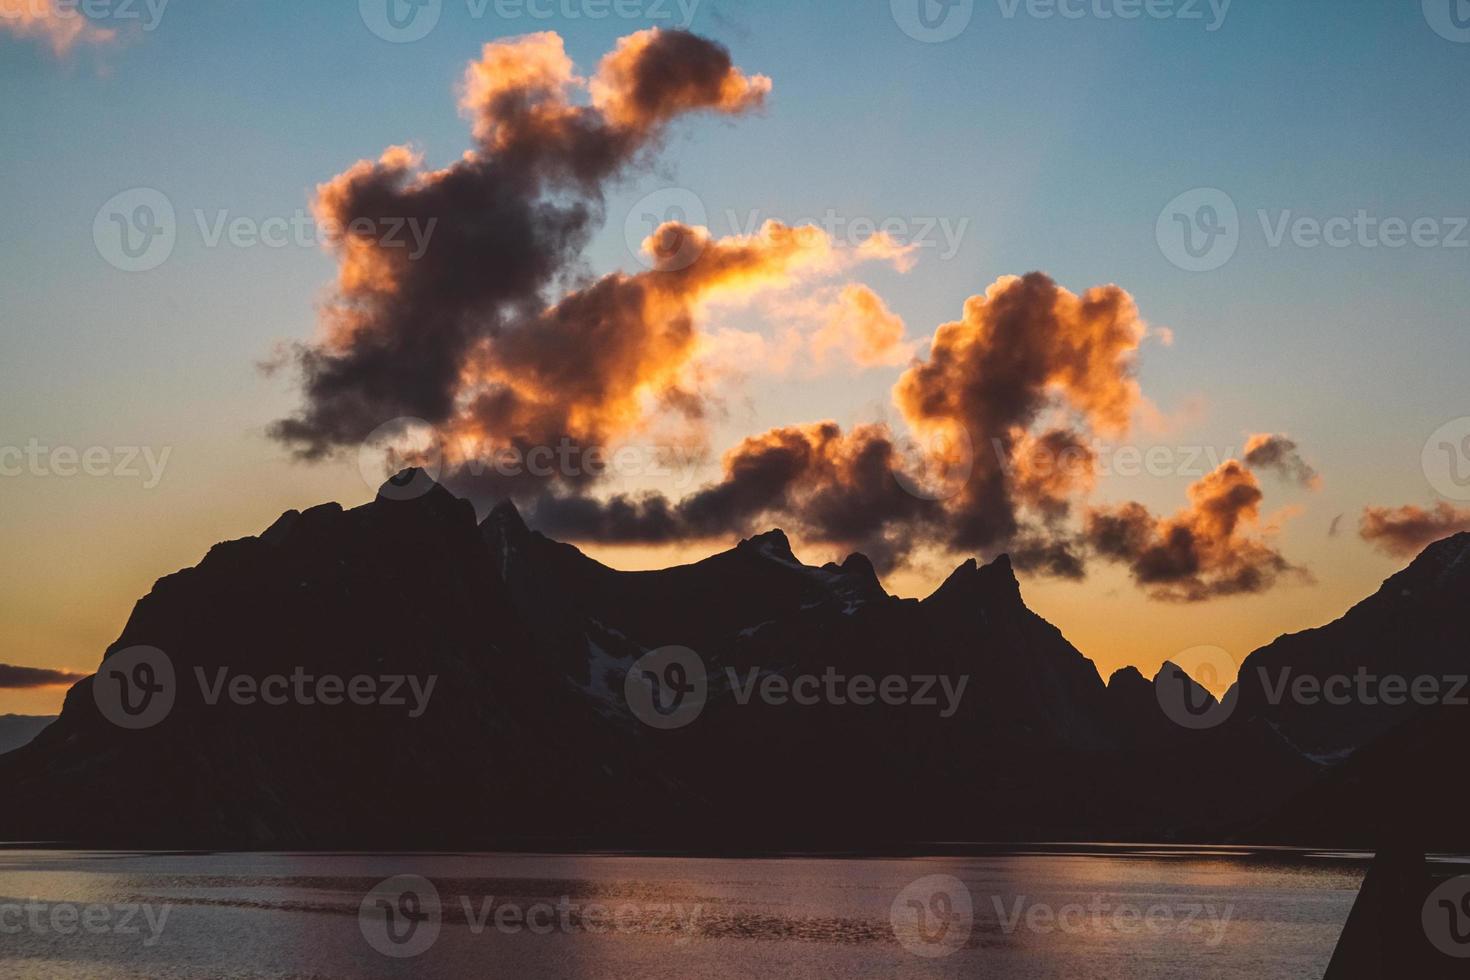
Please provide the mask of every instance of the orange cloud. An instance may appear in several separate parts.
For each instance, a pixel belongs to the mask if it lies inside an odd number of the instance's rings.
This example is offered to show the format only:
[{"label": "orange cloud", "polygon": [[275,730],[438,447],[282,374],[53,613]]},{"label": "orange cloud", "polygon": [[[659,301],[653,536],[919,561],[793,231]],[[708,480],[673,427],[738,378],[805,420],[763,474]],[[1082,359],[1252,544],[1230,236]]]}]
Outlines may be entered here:
[{"label": "orange cloud", "polygon": [[1396,557],[1413,557],[1431,543],[1457,533],[1470,531],[1470,508],[1459,508],[1441,501],[1431,511],[1411,504],[1395,508],[1370,506],[1364,509],[1360,520],[1359,533],[1362,538],[1387,554]]},{"label": "orange cloud", "polygon": [[1190,506],[1168,518],[1156,519],[1143,504],[1135,503],[1090,511],[1086,518],[1084,532],[1089,545],[1103,558],[1128,564],[1135,580],[1157,598],[1174,601],[1195,602],[1215,597],[1266,591],[1288,572],[1305,578],[1305,572],[1291,565],[1265,538],[1250,534],[1248,529],[1258,525],[1263,494],[1253,473],[1241,463],[1231,459],[1188,488]]},{"label": "orange cloud", "polygon": [[74,5],[62,6],[54,0],[8,0],[0,8],[0,29],[22,39],[39,39],[49,44],[53,52],[59,57],[67,55],[77,44],[101,45],[115,41],[118,35],[115,30],[97,27]]},{"label": "orange cloud", "polygon": [[[323,337],[291,350],[306,395],[302,411],[273,425],[272,434],[304,458],[319,458],[357,443],[383,424],[401,416],[497,439],[550,439],[630,424],[644,396],[691,411],[698,407],[673,381],[690,353],[697,307],[778,285],[797,270],[832,262],[830,241],[809,245],[783,226],[769,224],[756,241],[709,242],[705,230],[668,225],[660,231],[709,250],[693,270],[677,271],[665,262],[651,275],[609,277],[547,306],[546,293],[579,275],[581,253],[602,219],[604,186],[645,161],[676,116],[699,111],[736,113],[760,104],[770,81],[738,71],[723,46],[685,32],[651,30],[624,39],[589,84],[578,77],[558,35],[542,33],[490,43],[466,73],[459,104],[473,121],[476,147],[443,171],[426,171],[414,151],[394,146],[375,161],[362,161],[320,187],[313,207],[323,225],[344,231],[329,243],[340,265],[335,291],[322,308]],[[415,254],[390,230],[409,226],[426,235],[425,249]],[[590,91],[591,105],[571,100],[583,87]],[[596,344],[557,350],[558,344]]]},{"label": "orange cloud", "polygon": [[837,298],[825,312],[825,323],[811,338],[812,355],[819,365],[827,364],[835,353],[839,352],[859,367],[897,366],[907,362],[913,355],[913,344],[905,341],[906,328],[902,318],[890,311],[881,298],[869,287],[859,284],[849,284],[843,288]]}]

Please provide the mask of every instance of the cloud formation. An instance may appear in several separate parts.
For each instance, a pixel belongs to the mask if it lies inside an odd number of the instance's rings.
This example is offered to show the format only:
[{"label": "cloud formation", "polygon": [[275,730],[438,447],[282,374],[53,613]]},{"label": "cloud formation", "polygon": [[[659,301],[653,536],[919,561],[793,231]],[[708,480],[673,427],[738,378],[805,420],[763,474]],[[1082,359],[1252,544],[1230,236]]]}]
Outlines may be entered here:
[{"label": "cloud formation", "polygon": [[0,663],[0,689],[11,690],[25,690],[73,684],[83,679],[86,675],[69,671],[19,666]]},{"label": "cloud formation", "polygon": [[[590,78],[581,78],[554,32],[492,42],[465,74],[459,101],[474,133],[474,148],[451,166],[431,171],[410,147],[394,147],[320,185],[314,205],[323,226],[345,230],[330,243],[340,266],[336,286],[322,311],[322,336],[291,352],[303,384],[304,406],[271,433],[305,459],[357,448],[391,419],[421,418],[437,431],[449,486],[476,499],[515,496],[545,532],[572,541],[628,544],[728,538],[780,524],[810,544],[865,551],[885,571],[923,551],[968,554],[1009,549],[1019,570],[1077,579],[1093,557],[1128,563],[1139,583],[1161,598],[1191,601],[1267,588],[1293,567],[1248,527],[1257,523],[1261,492],[1248,466],[1233,461],[1191,488],[1188,509],[1158,520],[1140,506],[1085,511],[1097,477],[1096,439],[1126,435],[1136,417],[1151,413],[1136,380],[1138,349],[1150,332],[1128,292],[1112,284],[1073,294],[1042,272],[1002,277],[965,302],[961,319],[939,326],[919,359],[903,322],[872,289],[854,282],[834,288],[827,280],[868,260],[909,268],[914,250],[878,234],[855,246],[840,245],[819,229],[768,222],[755,234],[715,238],[704,228],[668,221],[642,242],[646,270],[591,278],[583,271],[582,251],[604,218],[603,194],[611,183],[648,164],[673,120],[693,112],[738,115],[764,104],[772,83],[737,69],[724,47],[685,32],[649,30],[622,39]],[[862,367],[905,366],[891,392],[896,419],[845,428],[832,420],[781,426],[745,439],[725,454],[719,478],[688,495],[610,493],[596,469],[506,473],[486,463],[508,448],[526,456],[552,446],[588,449],[671,424],[685,445],[703,443],[705,416],[716,403],[708,381],[730,366],[713,362],[758,351]],[[785,327],[776,344],[738,329],[712,330],[709,318],[759,299]],[[1285,437],[1262,437],[1252,445],[1256,462],[1308,478],[1311,470]],[[433,232],[418,256],[383,231],[406,221]]]},{"label": "cloud formation", "polygon": [[0,32],[7,32],[18,38],[40,40],[49,45],[55,55],[63,58],[79,45],[103,45],[117,40],[116,30],[96,26],[73,4],[64,6],[55,0],[7,0],[0,8]]},{"label": "cloud formation", "polygon": [[[784,427],[747,439],[725,456],[723,479],[682,500],[614,498],[607,506],[615,522],[594,501],[544,500],[536,504],[536,521],[549,531],[587,540],[661,540],[749,533],[762,523],[779,522],[809,542],[863,550],[885,571],[922,546],[960,553],[1010,546],[1018,568],[1074,578],[1083,575],[1084,561],[1074,536],[1062,526],[1075,498],[1092,489],[1095,458],[1084,439],[1094,431],[1125,432],[1142,397],[1134,377],[1136,351],[1146,331],[1130,296],[1116,286],[1099,287],[1078,297],[1042,273],[1004,278],[966,303],[963,319],[938,328],[926,359],[913,362],[894,387],[894,402],[914,440],[907,439],[883,423],[844,430],[834,422]],[[1070,424],[1032,432],[1043,413],[1069,418]]]},{"label": "cloud formation", "polygon": [[[768,79],[741,73],[722,46],[683,32],[652,29],[624,39],[589,81],[577,76],[560,37],[550,32],[490,43],[465,75],[460,106],[472,121],[476,147],[448,168],[431,172],[409,147],[392,147],[375,161],[362,161],[319,188],[314,208],[323,226],[347,230],[332,243],[340,266],[336,291],[323,310],[321,340],[294,348],[291,357],[301,375],[306,404],[298,414],[275,424],[271,433],[304,458],[320,458],[355,444],[390,419],[411,416],[454,431],[462,426],[506,440],[592,434],[627,413],[645,387],[671,379],[689,351],[689,310],[709,296],[778,279],[808,256],[777,229],[762,244],[743,239],[711,249],[688,274],[611,276],[569,294],[548,309],[544,297],[552,286],[576,279],[579,254],[601,221],[604,186],[643,161],[678,115],[701,111],[735,114],[760,106],[771,86]],[[424,254],[415,257],[385,230],[411,222],[433,231]],[[701,230],[665,226],[659,240],[704,234]],[[610,351],[586,350],[587,342],[612,342]]]},{"label": "cloud formation", "polygon": [[1321,479],[1316,470],[1302,457],[1297,443],[1285,435],[1273,434],[1252,434],[1245,445],[1244,462],[1253,468],[1274,470],[1283,477],[1307,489],[1320,489]]},{"label": "cloud formation", "polygon": [[1417,556],[1428,545],[1459,532],[1470,531],[1470,508],[1458,508],[1446,502],[1439,502],[1432,510],[1410,505],[1393,508],[1372,506],[1365,508],[1360,518],[1359,533],[1362,538],[1386,554],[1398,558]]},{"label": "cloud formation", "polygon": [[1169,518],[1158,519],[1143,505],[1135,502],[1088,511],[1083,529],[1088,544],[1100,557],[1127,565],[1136,582],[1156,598],[1171,601],[1196,602],[1217,597],[1266,591],[1287,573],[1302,578],[1307,573],[1291,564],[1264,537],[1249,532],[1257,524],[1263,494],[1253,473],[1239,461],[1229,460],[1188,488],[1189,505]]}]

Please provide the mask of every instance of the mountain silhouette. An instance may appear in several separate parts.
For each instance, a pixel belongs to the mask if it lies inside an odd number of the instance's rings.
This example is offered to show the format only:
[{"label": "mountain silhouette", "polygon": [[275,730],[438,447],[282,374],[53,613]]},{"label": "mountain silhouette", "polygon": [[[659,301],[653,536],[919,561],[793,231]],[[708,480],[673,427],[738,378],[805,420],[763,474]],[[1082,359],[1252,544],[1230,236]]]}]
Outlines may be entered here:
[{"label": "mountain silhouette", "polygon": [[[0,839],[61,841],[121,847],[354,848],[626,847],[711,852],[904,849],[920,842],[1041,839],[1214,840],[1253,831],[1317,786],[1334,764],[1415,715],[1318,716],[1271,705],[1244,675],[1218,723],[1193,731],[1164,708],[1181,691],[1206,712],[1223,706],[1173,664],[1150,680],[1129,667],[1104,683],[1093,664],[1025,603],[1009,559],[964,562],[924,600],[891,597],[864,555],[817,567],[798,560],[785,533],[775,529],[697,563],[658,571],[620,572],[530,528],[512,504],[499,504],[477,525],[474,508],[413,470],[389,482],[374,502],[348,511],[335,504],[288,512],[260,535],[216,545],[197,566],[163,578],[138,604],[95,675],[70,689],[60,718],[26,746],[0,757],[0,778],[19,803],[0,816]],[[1386,664],[1467,665],[1465,535],[1437,545],[1337,624],[1276,641],[1245,662],[1308,669]],[[164,658],[173,680],[167,713],[139,728],[109,705],[142,649]],[[299,675],[339,679],[335,697],[265,704],[251,685]],[[345,699],[356,680],[381,694],[394,678],[415,681],[420,698]],[[693,690],[696,673],[703,688],[677,726],[665,696]],[[678,671],[648,666],[672,649]]]}]

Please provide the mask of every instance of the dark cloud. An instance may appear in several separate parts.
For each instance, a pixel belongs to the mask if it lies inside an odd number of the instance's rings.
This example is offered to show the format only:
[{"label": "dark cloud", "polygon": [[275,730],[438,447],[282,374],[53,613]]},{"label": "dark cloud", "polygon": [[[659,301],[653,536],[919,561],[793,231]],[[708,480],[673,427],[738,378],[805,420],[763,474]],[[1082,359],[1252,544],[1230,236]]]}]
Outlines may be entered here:
[{"label": "dark cloud", "polygon": [[1263,494],[1255,477],[1241,462],[1230,460],[1189,488],[1190,506],[1168,518],[1158,519],[1143,505],[1135,502],[1089,511],[1084,524],[1085,539],[1100,558],[1128,565],[1135,581],[1157,599],[1194,603],[1217,597],[1266,591],[1285,575],[1305,579],[1305,571],[1290,564],[1269,542],[1247,530],[1257,522]]},{"label": "dark cloud", "polygon": [[1274,434],[1254,434],[1249,437],[1245,449],[1244,462],[1253,468],[1274,470],[1284,477],[1308,489],[1319,489],[1321,481],[1319,474],[1301,455],[1297,444],[1287,436]]},{"label": "dark cloud", "polygon": [[83,679],[86,675],[64,670],[59,670],[18,666],[0,663],[0,689],[20,690],[69,685]]},{"label": "dark cloud", "polygon": [[1396,557],[1413,557],[1430,544],[1459,532],[1470,531],[1470,508],[1458,508],[1441,501],[1430,511],[1412,504],[1395,508],[1383,507],[1366,507],[1361,517],[1359,527],[1360,536],[1386,554]]},{"label": "dark cloud", "polygon": [[[276,423],[272,434],[306,459],[357,444],[387,421],[404,416],[501,440],[524,435],[543,443],[548,432],[518,432],[528,417],[567,434],[573,417],[599,396],[626,401],[650,371],[629,354],[653,346],[648,358],[659,365],[688,345],[688,324],[640,320],[656,300],[639,280],[616,276],[545,310],[547,289],[574,276],[581,252],[602,218],[603,189],[659,144],[668,122],[688,111],[743,112],[763,102],[770,81],[740,73],[722,46],[683,32],[653,29],[623,39],[589,82],[579,79],[558,35],[543,33],[489,44],[466,74],[461,105],[473,121],[476,147],[447,169],[428,172],[414,152],[401,146],[355,166],[319,188],[314,208],[324,227],[344,230],[333,244],[340,266],[337,290],[322,312],[324,338],[292,352],[306,398],[300,414]],[[418,256],[390,231],[406,223],[428,233],[427,247]],[[605,362],[580,345],[617,342]],[[538,383],[564,385],[570,405],[561,405],[557,392]],[[573,103],[570,94],[584,87],[591,104]],[[533,377],[528,387],[509,382],[521,371]],[[466,401],[474,404],[469,421],[459,416]],[[487,424],[510,427],[481,433]]]}]

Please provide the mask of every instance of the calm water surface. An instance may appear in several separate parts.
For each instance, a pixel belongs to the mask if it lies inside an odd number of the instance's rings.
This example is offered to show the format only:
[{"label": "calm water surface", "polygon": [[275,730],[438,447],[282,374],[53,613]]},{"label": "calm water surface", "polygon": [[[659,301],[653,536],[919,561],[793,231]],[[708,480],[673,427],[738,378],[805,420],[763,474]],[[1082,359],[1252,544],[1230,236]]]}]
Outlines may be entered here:
[{"label": "calm water surface", "polygon": [[0,976],[48,978],[341,978],[380,977],[637,978],[1021,978],[1308,980],[1321,977],[1366,869],[1364,856],[1196,849],[1051,847],[970,857],[886,859],[701,859],[657,857],[482,854],[404,855],[196,854],[0,851]]}]

